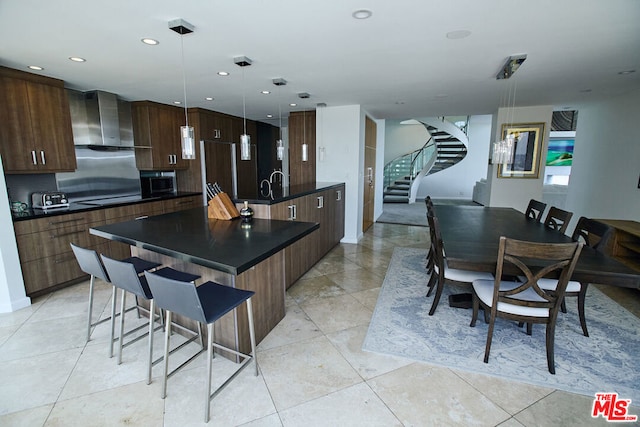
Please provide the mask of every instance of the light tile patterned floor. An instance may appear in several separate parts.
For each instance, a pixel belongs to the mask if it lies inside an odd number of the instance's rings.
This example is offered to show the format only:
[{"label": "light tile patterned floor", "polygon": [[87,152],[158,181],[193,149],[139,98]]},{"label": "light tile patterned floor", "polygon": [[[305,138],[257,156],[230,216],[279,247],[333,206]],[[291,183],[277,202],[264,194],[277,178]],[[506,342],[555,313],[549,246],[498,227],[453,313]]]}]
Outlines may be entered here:
[{"label": "light tile patterned floor", "polygon": [[[212,403],[212,417],[209,426],[385,426],[480,425],[484,426],[607,425],[604,420],[590,418],[592,398],[361,351],[362,344],[394,246],[426,247],[427,228],[388,224],[374,224],[358,245],[340,244],[287,292],[287,317],[260,343],[258,354],[260,374],[257,378],[251,368],[244,370]],[[0,315],[0,426],[192,426],[203,425],[204,356],[170,379],[167,399],[160,399],[160,366],[155,366],[153,384],[145,385],[145,339],[125,349],[121,366],[107,356],[108,326],[104,324],[96,327],[88,344],[83,340],[88,281],[35,300],[32,306],[14,313]],[[96,296],[98,310],[109,311],[110,287],[100,283]],[[214,381],[235,367],[231,362],[219,357],[214,360]],[[155,350],[160,355],[162,342],[158,332]],[[620,298],[638,297],[624,292]]]}]

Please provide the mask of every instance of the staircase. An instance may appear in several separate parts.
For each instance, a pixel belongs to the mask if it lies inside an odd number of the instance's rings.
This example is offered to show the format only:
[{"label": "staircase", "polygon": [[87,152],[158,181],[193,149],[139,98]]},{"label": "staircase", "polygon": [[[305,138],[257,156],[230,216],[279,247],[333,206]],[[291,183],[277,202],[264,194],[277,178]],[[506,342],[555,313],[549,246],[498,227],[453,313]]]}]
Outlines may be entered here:
[{"label": "staircase", "polygon": [[468,139],[463,131],[452,123],[440,118],[416,119],[425,126],[431,137],[424,146],[420,149],[397,158],[385,166],[384,173],[385,187],[383,195],[383,203],[408,203],[414,201],[418,186],[413,183],[419,183],[422,177],[436,173],[453,166],[466,157]]}]

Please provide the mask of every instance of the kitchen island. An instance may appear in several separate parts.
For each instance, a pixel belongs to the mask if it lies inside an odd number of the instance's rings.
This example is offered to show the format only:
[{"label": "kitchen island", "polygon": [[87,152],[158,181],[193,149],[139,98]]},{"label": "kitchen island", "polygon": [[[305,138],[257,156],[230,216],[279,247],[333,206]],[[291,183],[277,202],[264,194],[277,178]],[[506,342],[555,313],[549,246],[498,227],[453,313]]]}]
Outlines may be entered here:
[{"label": "kitchen island", "polygon": [[[285,315],[285,264],[284,249],[320,227],[317,223],[255,219],[249,224],[242,223],[239,219],[229,221],[208,219],[206,206],[137,220],[98,226],[90,229],[90,234],[130,245],[132,254],[201,276],[201,282],[210,280],[226,285],[255,292],[253,307],[255,323],[256,342],[260,342]],[[216,323],[216,342],[246,353],[250,348],[248,327],[244,305],[239,307],[237,313],[230,312]],[[192,322],[177,315],[177,321],[188,327]]]}]

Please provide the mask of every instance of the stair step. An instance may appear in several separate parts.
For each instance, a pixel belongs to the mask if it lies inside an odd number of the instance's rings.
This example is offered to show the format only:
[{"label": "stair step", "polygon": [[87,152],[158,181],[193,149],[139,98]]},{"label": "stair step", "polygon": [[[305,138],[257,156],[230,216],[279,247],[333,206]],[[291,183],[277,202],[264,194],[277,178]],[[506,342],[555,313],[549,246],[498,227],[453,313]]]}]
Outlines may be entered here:
[{"label": "stair step", "polygon": [[446,142],[457,142],[461,141],[457,138],[453,136],[448,136],[450,137],[442,138],[438,138],[434,137],[437,143]]},{"label": "stair step", "polygon": [[407,191],[411,188],[410,187],[409,185],[392,185],[388,187],[387,186],[388,190],[396,190]]},{"label": "stair step", "polygon": [[435,132],[430,132],[431,136],[435,138],[435,137],[440,136],[451,135],[447,132],[441,131],[437,131]]},{"label": "stair step", "polygon": [[383,202],[386,203],[408,203],[409,200],[408,197],[390,197],[386,196],[383,198]]},{"label": "stair step", "polygon": [[408,195],[408,191],[398,190],[389,189],[384,192],[384,195],[402,196],[406,196]]}]

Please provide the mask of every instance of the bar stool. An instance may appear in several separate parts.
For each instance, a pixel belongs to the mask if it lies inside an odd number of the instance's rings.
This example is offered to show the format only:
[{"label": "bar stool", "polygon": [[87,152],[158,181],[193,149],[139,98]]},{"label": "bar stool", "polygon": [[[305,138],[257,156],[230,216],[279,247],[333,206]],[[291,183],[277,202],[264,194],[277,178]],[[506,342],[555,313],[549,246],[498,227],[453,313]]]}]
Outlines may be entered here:
[{"label": "bar stool", "polygon": [[[94,287],[96,277],[108,283],[112,283],[96,251],[78,246],[70,242],[70,244],[81,270],[90,276],[90,282],[87,329],[86,341],[89,341],[92,327],[112,319],[111,316],[93,323],[92,319]],[[120,261],[129,263],[133,265],[137,273],[140,274],[146,270],[156,268],[162,264],[144,260],[138,257],[129,257]],[[113,356],[113,339],[110,345],[110,350],[109,357]],[[116,298],[116,291],[114,287],[112,295],[113,302]],[[114,310],[112,309],[112,316],[114,316]],[[116,306],[112,303],[112,308]],[[138,307],[134,307],[130,310],[137,308]],[[113,329],[112,331],[112,339],[113,337]]]},{"label": "bar stool", "polygon": [[[134,343],[148,335],[148,361],[147,384],[151,383],[153,365],[161,360],[153,361],[153,348],[154,322],[157,318],[162,324],[162,311],[156,318],[154,304],[154,299],[145,277],[138,274],[133,264],[117,260],[101,255],[101,259],[115,289],[119,288],[123,290],[121,299],[119,330],[117,360],[117,364],[121,364],[123,347]],[[124,328],[126,299],[127,292],[134,294],[137,302],[138,297],[148,300],[150,305],[148,310],[136,304],[138,308],[149,312],[148,332],[130,340],[125,345],[124,338],[142,329],[146,325],[141,325],[125,332]],[[162,270],[157,270],[157,274],[169,277],[177,277],[194,283],[200,276],[181,272],[165,266]],[[115,310],[115,294],[112,306],[111,334],[110,341],[114,342]],[[201,333],[199,335],[202,343]]]},{"label": "bar stool", "polygon": [[[207,379],[205,413],[205,422],[209,422],[210,408],[210,401],[244,369],[253,358],[255,365],[255,374],[258,375],[253,317],[251,299],[255,292],[225,286],[209,281],[196,287],[194,284],[167,278],[151,272],[145,272],[145,276],[154,295],[158,306],[166,310],[166,322],[162,398],[166,398],[167,379],[204,351],[202,349],[185,362],[169,373],[168,367],[171,327],[171,316],[174,312],[200,323],[206,323],[208,328],[207,347]],[[214,323],[227,313],[236,308],[245,301],[246,304],[251,345],[251,354],[246,354],[213,342]],[[239,368],[219,387],[212,394],[211,385],[213,347],[222,349],[243,358]]]}]

